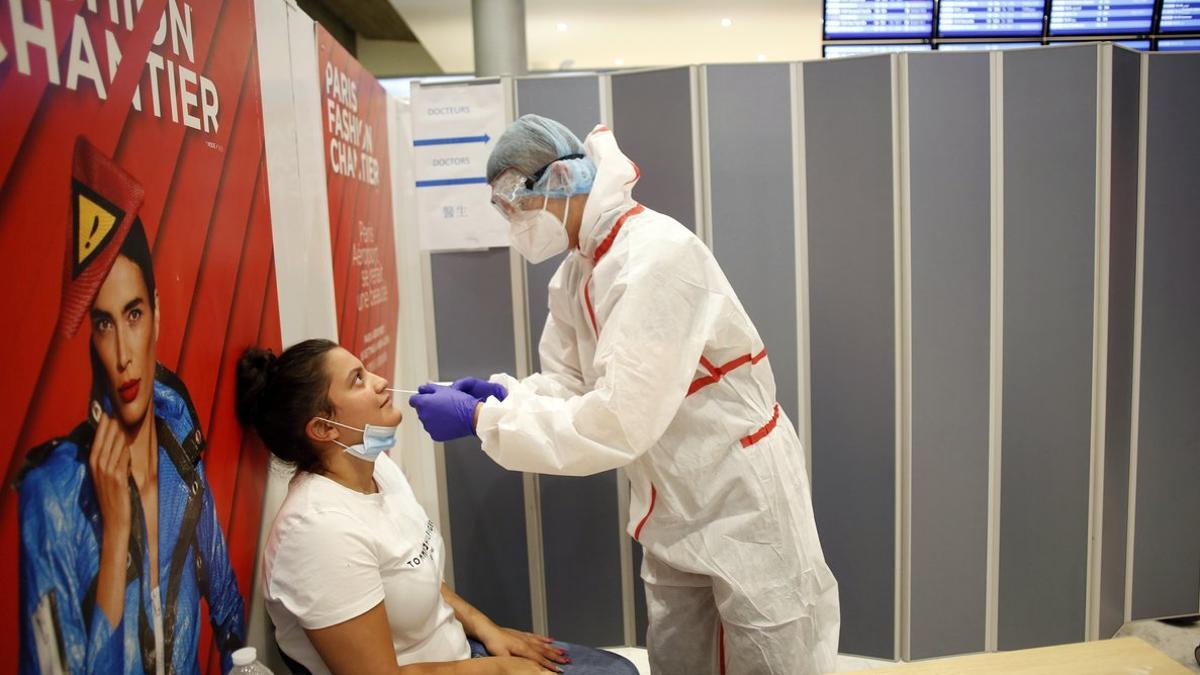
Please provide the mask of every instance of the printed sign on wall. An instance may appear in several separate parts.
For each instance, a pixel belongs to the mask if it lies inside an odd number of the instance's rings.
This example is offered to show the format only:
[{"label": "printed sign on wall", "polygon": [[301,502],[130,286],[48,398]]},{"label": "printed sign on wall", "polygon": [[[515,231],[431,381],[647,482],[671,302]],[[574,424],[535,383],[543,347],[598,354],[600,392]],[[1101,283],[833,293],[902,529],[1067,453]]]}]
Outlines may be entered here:
[{"label": "printed sign on wall", "polygon": [[416,181],[422,248],[428,250],[476,249],[509,246],[508,225],[490,204],[491,192],[486,179],[486,164],[496,141],[505,129],[504,98],[502,87],[497,83],[424,86],[413,87],[411,108]]}]

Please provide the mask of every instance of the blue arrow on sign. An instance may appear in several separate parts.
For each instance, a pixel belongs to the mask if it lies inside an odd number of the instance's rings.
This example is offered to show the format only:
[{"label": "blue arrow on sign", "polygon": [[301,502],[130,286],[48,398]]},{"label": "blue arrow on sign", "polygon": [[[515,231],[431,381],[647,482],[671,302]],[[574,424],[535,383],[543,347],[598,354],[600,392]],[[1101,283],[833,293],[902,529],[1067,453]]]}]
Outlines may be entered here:
[{"label": "blue arrow on sign", "polygon": [[490,141],[490,137],[486,134],[476,136],[470,136],[439,138],[413,140],[414,147],[444,145],[478,143],[486,144]]},{"label": "blue arrow on sign", "polygon": [[464,178],[458,178],[440,179],[416,181],[415,186],[419,188],[448,186],[478,184],[487,184],[487,177],[466,177]]}]

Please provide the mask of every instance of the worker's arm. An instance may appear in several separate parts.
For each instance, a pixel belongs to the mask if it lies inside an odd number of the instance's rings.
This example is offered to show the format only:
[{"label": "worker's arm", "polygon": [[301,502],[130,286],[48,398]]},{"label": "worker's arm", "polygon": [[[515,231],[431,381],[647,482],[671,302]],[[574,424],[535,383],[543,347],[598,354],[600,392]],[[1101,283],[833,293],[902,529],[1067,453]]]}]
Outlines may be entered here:
[{"label": "worker's arm", "polygon": [[708,291],[712,280],[704,278],[708,268],[702,253],[672,242],[655,252],[656,264],[636,265],[637,270],[603,287],[589,290],[598,336],[592,368],[598,377],[590,391],[565,399],[544,395],[503,374],[492,379],[509,389],[505,401],[487,400],[478,411],[476,430],[485,451],[500,465],[511,470],[564,475],[587,475],[627,465],[655,444],[676,416],[687,394],[708,337],[721,322],[735,321],[737,313],[728,297]]}]

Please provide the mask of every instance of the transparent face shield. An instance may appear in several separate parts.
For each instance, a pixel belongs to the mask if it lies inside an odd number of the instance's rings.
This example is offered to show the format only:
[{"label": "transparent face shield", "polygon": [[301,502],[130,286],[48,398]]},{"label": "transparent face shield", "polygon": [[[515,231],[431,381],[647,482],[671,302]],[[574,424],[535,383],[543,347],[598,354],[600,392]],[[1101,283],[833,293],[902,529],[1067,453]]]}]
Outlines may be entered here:
[{"label": "transparent face shield", "polygon": [[559,161],[585,158],[583,154],[572,154],[554,159],[528,177],[511,168],[503,173],[492,183],[492,204],[505,219],[510,222],[520,219],[522,213],[534,212],[543,209],[550,193],[534,192],[534,188],[550,166]]},{"label": "transparent face shield", "polygon": [[542,207],[545,198],[543,195],[535,195],[526,186],[529,179],[513,169],[505,172],[493,182],[491,203],[504,218],[510,222],[518,218],[520,212]]}]

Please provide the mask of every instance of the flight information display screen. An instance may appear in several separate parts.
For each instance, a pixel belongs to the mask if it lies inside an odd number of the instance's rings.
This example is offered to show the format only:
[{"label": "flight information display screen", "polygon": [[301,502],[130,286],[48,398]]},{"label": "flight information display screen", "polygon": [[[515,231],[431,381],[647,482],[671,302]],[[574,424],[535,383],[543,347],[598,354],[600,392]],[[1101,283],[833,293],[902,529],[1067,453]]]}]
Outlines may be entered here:
[{"label": "flight information display screen", "polygon": [[1165,33],[1200,32],[1200,0],[1163,0],[1159,32]]},{"label": "flight information display screen", "polygon": [[1001,50],[1036,47],[1040,46],[1041,42],[1008,42],[992,43],[984,42],[982,43],[943,43],[938,46],[938,51],[978,51]]},{"label": "flight information display screen", "polygon": [[[1117,40],[1112,43],[1118,45],[1131,49],[1141,51],[1149,51],[1151,48],[1151,41],[1148,39],[1144,40]],[[1094,41],[1060,41],[1051,43],[1060,45],[1071,44],[1098,44]]]},{"label": "flight information display screen", "polygon": [[1042,36],[1045,0],[941,0],[938,19],[938,34],[943,37],[971,37]]},{"label": "flight information display screen", "polygon": [[822,55],[826,58],[834,58],[884,53],[929,51],[933,48],[927,44],[856,44],[852,45],[824,45]]},{"label": "flight information display screen", "polygon": [[933,0],[825,0],[824,31],[826,38],[833,39],[894,38],[931,38],[933,29]]},{"label": "flight information display screen", "polygon": [[1051,6],[1050,35],[1102,35],[1141,34],[1150,32],[1154,9],[1154,0],[1053,0]]},{"label": "flight information display screen", "polygon": [[1158,42],[1157,50],[1161,52],[1174,51],[1200,51],[1200,39],[1178,39],[1164,40],[1160,39]]}]

